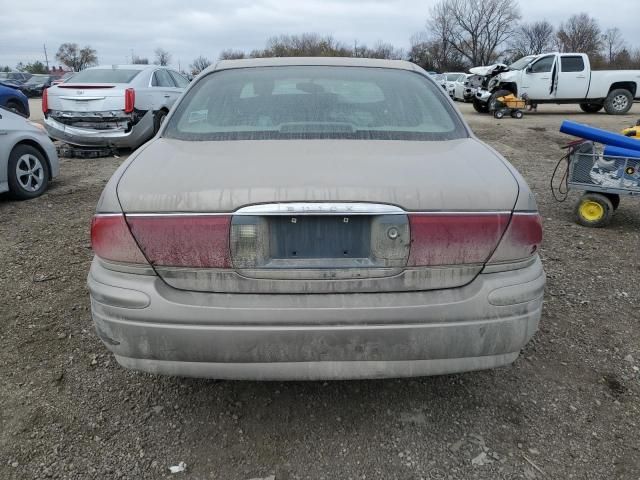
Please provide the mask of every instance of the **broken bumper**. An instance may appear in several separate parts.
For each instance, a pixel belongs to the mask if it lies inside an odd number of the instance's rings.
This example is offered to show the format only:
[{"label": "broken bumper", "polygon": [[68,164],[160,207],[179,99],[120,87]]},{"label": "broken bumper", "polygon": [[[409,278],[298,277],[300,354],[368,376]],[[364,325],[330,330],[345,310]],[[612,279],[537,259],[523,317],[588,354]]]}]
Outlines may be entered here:
[{"label": "broken bumper", "polygon": [[492,94],[489,91],[485,90],[477,90],[475,93],[475,99],[479,100],[484,103],[487,103]]},{"label": "broken bumper", "polygon": [[529,266],[509,272],[481,274],[467,286],[435,291],[390,293],[309,295],[224,294],[189,292],[170,288],[157,276],[120,273],[105,269],[98,260],[94,260],[88,279],[93,320],[98,334],[120,364],[127,368],[162,374],[216,378],[266,380],[296,380],[424,376],[491,368],[511,363],[536,331],[541,313],[545,278],[540,259]]},{"label": "broken bumper", "polygon": [[104,147],[127,148],[135,149],[144,143],[152,137],[154,132],[154,121],[152,111],[147,111],[144,115],[128,132],[122,128],[116,129],[102,130],[76,127],[59,122],[50,116],[44,119],[44,125],[49,136],[55,139],[74,145],[84,147]]}]

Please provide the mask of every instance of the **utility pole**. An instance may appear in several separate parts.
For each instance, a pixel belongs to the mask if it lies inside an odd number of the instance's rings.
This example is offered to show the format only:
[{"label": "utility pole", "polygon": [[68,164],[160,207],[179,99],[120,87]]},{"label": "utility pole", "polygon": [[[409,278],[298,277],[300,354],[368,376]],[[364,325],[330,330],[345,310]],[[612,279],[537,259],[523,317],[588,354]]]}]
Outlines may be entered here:
[{"label": "utility pole", "polygon": [[47,70],[48,73],[49,71],[49,65],[47,53],[46,44],[43,45],[44,51],[45,59]]}]

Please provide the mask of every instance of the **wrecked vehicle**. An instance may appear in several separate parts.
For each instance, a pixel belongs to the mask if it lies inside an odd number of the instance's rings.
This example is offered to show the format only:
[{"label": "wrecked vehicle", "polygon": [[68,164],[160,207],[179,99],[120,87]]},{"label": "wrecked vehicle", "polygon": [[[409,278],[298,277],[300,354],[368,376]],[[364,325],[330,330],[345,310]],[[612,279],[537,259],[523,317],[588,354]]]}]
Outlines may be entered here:
[{"label": "wrecked vehicle", "polygon": [[627,113],[639,96],[640,70],[621,70],[593,71],[587,54],[571,53],[552,53],[524,57],[510,65],[498,64],[470,69],[471,73],[483,76],[485,80],[483,86],[477,90],[473,102],[476,111],[483,113],[495,110],[496,98],[512,93],[517,97],[526,98],[529,104],[534,106],[545,103],[564,104],[579,104],[584,112],[595,113],[603,109],[609,114],[618,115]]},{"label": "wrecked vehicle", "polygon": [[137,65],[115,65],[89,68],[75,74],[72,79],[44,90],[42,101],[45,127],[50,137],[76,146],[90,147],[137,148],[155,135],[169,110],[190,82],[177,72],[161,66]]}]

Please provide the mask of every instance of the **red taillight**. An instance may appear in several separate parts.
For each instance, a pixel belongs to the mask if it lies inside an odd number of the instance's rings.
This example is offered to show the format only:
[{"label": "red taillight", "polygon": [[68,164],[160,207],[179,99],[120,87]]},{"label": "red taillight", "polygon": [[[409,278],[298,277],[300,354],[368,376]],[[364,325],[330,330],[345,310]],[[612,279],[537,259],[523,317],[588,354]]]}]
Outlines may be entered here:
[{"label": "red taillight", "polygon": [[125,218],[135,239],[151,264],[157,266],[206,268],[231,268],[229,241],[231,217],[215,215],[165,215],[137,216],[133,215]]},{"label": "red taillight", "polygon": [[135,90],[132,88],[127,88],[125,91],[125,105],[124,109],[125,113],[131,113],[134,111],[135,101]]},{"label": "red taillight", "polygon": [[528,258],[536,252],[542,242],[543,233],[541,217],[538,213],[528,212],[515,212],[512,217],[509,226],[502,239],[498,247],[491,258],[490,263],[494,263],[509,262]]},{"label": "red taillight", "polygon": [[48,106],[48,88],[45,88],[42,93],[42,109],[43,113],[47,114],[49,109]]},{"label": "red taillight", "polygon": [[123,214],[108,214],[106,215],[97,215],[93,218],[91,226],[91,243],[95,254],[99,257],[105,260],[117,262],[139,264],[147,264],[147,261],[133,238],[124,218]]},{"label": "red taillight", "polygon": [[444,265],[477,264],[485,263],[498,244],[509,221],[510,213],[443,213],[409,214],[411,238],[411,245],[408,266],[433,266]]}]

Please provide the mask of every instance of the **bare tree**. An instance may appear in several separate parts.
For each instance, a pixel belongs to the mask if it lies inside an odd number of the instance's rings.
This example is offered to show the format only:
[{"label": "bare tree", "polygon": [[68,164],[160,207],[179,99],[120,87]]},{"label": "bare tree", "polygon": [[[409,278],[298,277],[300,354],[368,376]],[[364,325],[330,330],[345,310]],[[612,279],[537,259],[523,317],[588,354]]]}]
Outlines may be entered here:
[{"label": "bare tree", "polygon": [[191,74],[195,76],[205,69],[210,66],[212,62],[204,56],[200,55],[200,56],[196,58],[190,66]]},{"label": "bare tree", "polygon": [[621,31],[616,27],[607,29],[602,36],[602,40],[606,56],[609,64],[611,65],[615,64],[618,56],[625,48],[625,43],[622,37]]},{"label": "bare tree", "polygon": [[138,64],[147,65],[150,63],[149,62],[148,58],[144,57],[139,57],[134,55],[133,57],[132,55],[132,64]]},{"label": "bare tree", "polygon": [[404,54],[403,50],[395,47],[391,44],[380,41],[375,44],[373,48],[369,48],[365,45],[355,48],[352,56],[366,58],[389,59],[399,60],[403,58]]},{"label": "bare tree", "polygon": [[563,52],[569,52],[584,53],[595,57],[601,49],[602,42],[601,31],[596,19],[591,17],[585,13],[582,13],[571,16],[566,22],[561,23],[557,33],[557,39],[559,50]]},{"label": "bare tree", "polygon": [[509,43],[509,49],[512,56],[518,58],[530,55],[536,55],[548,52],[553,49],[554,35],[554,27],[547,21],[538,21],[536,22],[522,24],[516,31],[513,37]]},{"label": "bare tree", "polygon": [[97,63],[97,51],[89,46],[80,49],[77,43],[63,43],[59,48],[56,54],[56,58],[65,65],[75,71],[79,71],[84,69]]},{"label": "bare tree", "polygon": [[434,40],[441,45],[440,50],[442,55],[446,55],[448,49],[458,52],[462,58],[472,65],[484,65],[494,62],[500,54],[500,49],[515,33],[517,22],[520,18],[519,8],[516,0],[441,0],[431,9],[431,17],[428,24]]},{"label": "bare tree", "polygon": [[226,49],[221,52],[219,56],[220,61],[221,60],[227,60],[242,59],[246,57],[245,53],[244,52],[240,50]]},{"label": "bare tree", "polygon": [[255,50],[250,53],[250,57],[273,57],[296,56],[351,56],[353,51],[341,43],[336,41],[332,36],[322,36],[316,33],[304,33],[300,35],[282,35],[268,39],[265,50]]},{"label": "bare tree", "polygon": [[156,60],[153,62],[157,65],[165,66],[169,65],[169,64],[171,60],[171,55],[168,51],[161,48],[156,48],[155,51],[155,56]]},{"label": "bare tree", "polygon": [[431,9],[431,16],[427,23],[427,30],[429,38],[425,46],[429,48],[435,67],[441,71],[449,70],[454,56],[460,56],[459,52],[454,48],[450,40],[450,33],[453,29],[453,17],[450,12],[447,2],[441,1]]}]

